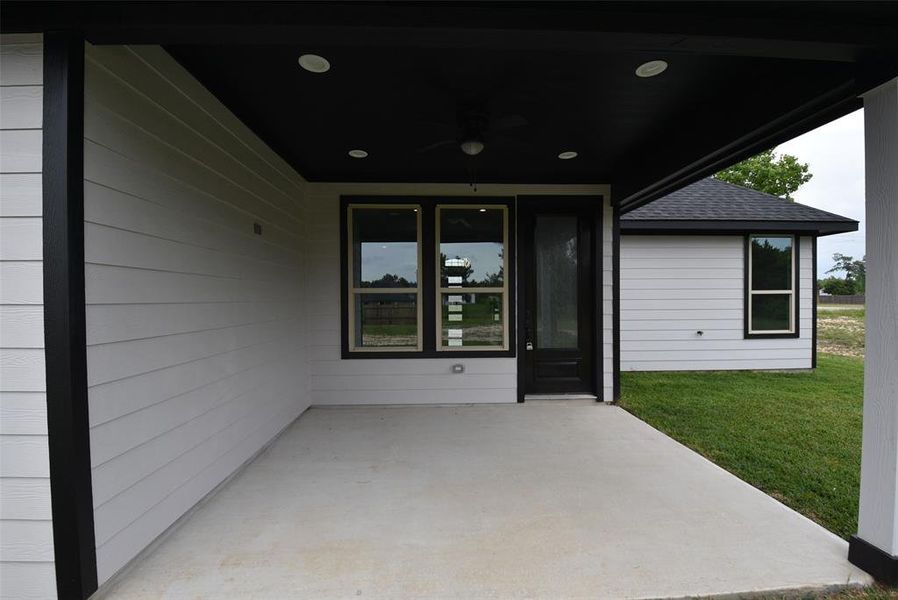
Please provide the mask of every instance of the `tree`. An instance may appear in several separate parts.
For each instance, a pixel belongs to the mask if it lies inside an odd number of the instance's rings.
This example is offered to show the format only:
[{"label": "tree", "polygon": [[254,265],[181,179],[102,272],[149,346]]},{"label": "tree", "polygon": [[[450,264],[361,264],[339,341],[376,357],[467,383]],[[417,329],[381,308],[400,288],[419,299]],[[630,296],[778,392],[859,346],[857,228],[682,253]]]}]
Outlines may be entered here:
[{"label": "tree", "polygon": [[777,157],[771,149],[736,164],[715,174],[715,178],[793,201],[792,194],[802,185],[810,180],[812,176],[806,163],[799,163],[797,157],[786,154]]},{"label": "tree", "polygon": [[380,279],[372,281],[361,281],[361,287],[382,288],[401,288],[410,287],[414,284],[411,283],[405,278],[395,274],[385,273]]},{"label": "tree", "polygon": [[856,294],[863,294],[865,290],[865,257],[859,260],[854,260],[853,257],[835,253],[833,256],[834,266],[826,274],[845,272],[845,280],[852,284]]},{"label": "tree", "polygon": [[818,287],[820,291],[833,295],[854,295],[857,291],[854,282],[838,277],[828,277],[818,281]]}]

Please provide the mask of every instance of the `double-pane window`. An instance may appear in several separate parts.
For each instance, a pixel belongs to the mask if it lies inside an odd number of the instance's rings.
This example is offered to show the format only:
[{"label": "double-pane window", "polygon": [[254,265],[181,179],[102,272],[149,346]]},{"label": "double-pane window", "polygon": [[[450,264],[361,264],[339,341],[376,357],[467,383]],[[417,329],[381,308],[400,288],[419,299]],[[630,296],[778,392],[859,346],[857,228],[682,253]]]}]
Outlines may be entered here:
[{"label": "double-pane window", "polygon": [[796,264],[794,247],[796,239],[790,235],[750,235],[748,247],[748,334],[790,334],[795,332],[796,313],[795,308],[795,276]]},{"label": "double-pane window", "polygon": [[355,206],[349,205],[347,222],[350,233],[349,263],[349,319],[350,347],[352,351],[416,351],[421,349],[422,312],[419,267],[421,263],[421,207],[413,205],[373,205]]},{"label": "double-pane window", "polygon": [[509,351],[509,206],[504,203],[477,204],[445,203],[377,203],[367,200],[346,204],[346,271],[343,276],[346,283],[344,351],[351,354],[399,352],[425,356],[462,351]]},{"label": "double-pane window", "polygon": [[507,209],[503,206],[469,206],[439,205],[436,209],[438,257],[437,256],[439,309],[437,313],[438,350],[470,349],[508,349],[507,322]]}]

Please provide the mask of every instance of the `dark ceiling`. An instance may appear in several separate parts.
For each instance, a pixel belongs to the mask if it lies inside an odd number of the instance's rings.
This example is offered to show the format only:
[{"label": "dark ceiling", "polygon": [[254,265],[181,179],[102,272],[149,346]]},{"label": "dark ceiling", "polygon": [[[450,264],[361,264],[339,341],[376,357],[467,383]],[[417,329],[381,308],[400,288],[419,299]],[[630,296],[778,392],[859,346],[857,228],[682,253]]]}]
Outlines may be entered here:
[{"label": "dark ceiling", "polygon": [[[608,183],[660,149],[690,152],[699,139],[691,133],[711,125],[720,141],[727,140],[833,88],[852,75],[849,64],[667,53],[625,53],[601,51],[390,47],[280,46],[178,46],[166,49],[310,181],[467,182],[472,175],[481,182],[550,183]],[[484,152],[473,158],[462,153],[456,142],[421,151],[433,143],[464,137],[457,116],[471,110],[488,115]],[[297,65],[298,56],[309,51],[328,58],[333,68],[325,74],[308,73]],[[657,58],[669,61],[669,69],[657,77],[641,78],[633,74],[638,64]],[[365,160],[351,159],[346,152],[357,147],[370,152]],[[558,160],[558,154],[569,149],[580,153],[574,160]],[[495,124],[516,126],[497,131]]]},{"label": "dark ceiling", "polygon": [[[553,183],[600,182],[614,185],[614,197],[625,211],[862,106],[858,95],[898,74],[898,2],[533,2],[338,2],[5,2],[0,24],[4,32],[75,29],[93,44],[153,43],[163,45],[205,85],[308,179],[335,181],[455,181]],[[420,153],[429,144],[461,137],[458,114],[473,112],[485,119],[484,152],[470,160],[451,142]],[[310,74],[296,65],[299,54],[323,54],[333,66],[326,74]],[[655,78],[638,79],[633,72],[642,61],[668,60],[670,69]],[[353,147],[367,150],[370,157],[358,161],[346,155]],[[562,162],[556,156],[565,149],[579,152],[577,159]]]}]

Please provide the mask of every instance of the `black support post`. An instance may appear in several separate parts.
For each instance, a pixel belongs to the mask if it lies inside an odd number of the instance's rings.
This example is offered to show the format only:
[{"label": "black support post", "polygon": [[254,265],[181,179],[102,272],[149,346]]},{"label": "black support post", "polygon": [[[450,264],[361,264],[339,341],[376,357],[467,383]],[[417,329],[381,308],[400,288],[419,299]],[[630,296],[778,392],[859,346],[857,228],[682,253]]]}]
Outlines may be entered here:
[{"label": "black support post", "polygon": [[97,588],[97,576],[91,478],[88,407],[85,316],[83,168],[84,86],[84,38],[73,32],[46,32],[44,36],[43,167],[43,272],[48,438],[56,578],[59,598],[88,598]]}]

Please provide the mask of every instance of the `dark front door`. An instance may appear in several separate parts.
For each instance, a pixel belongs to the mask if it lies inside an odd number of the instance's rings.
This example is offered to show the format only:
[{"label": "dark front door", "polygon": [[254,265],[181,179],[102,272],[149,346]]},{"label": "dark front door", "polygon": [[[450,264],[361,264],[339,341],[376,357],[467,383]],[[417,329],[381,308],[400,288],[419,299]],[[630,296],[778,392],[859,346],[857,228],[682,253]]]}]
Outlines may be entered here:
[{"label": "dark front door", "polygon": [[593,199],[590,203],[539,198],[520,202],[519,227],[521,260],[519,275],[523,287],[520,297],[521,337],[519,367],[522,371],[523,394],[597,393],[596,340],[599,332],[597,318],[600,313],[596,300],[596,281],[601,275],[596,259],[597,236],[600,231],[600,210]]}]

